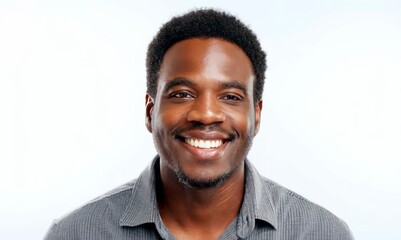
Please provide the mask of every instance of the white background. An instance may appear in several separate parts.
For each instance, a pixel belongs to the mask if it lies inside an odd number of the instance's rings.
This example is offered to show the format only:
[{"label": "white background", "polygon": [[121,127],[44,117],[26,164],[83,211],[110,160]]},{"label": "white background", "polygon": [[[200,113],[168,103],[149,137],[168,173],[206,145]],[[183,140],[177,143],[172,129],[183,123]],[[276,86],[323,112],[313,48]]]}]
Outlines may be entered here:
[{"label": "white background", "polygon": [[256,32],[268,54],[267,83],[265,89],[261,132],[256,138],[249,157],[263,175],[295,191],[328,209],[347,222],[357,239],[371,240],[384,239],[401,239],[401,106],[401,1],[360,0],[318,1],[222,1],[89,1],[1,0],[0,6],[0,239],[42,239],[52,221],[97,196],[136,177],[148,164],[155,154],[151,137],[144,126],[145,56],[147,45],[163,22],[194,7],[211,6],[224,9],[238,16]]}]

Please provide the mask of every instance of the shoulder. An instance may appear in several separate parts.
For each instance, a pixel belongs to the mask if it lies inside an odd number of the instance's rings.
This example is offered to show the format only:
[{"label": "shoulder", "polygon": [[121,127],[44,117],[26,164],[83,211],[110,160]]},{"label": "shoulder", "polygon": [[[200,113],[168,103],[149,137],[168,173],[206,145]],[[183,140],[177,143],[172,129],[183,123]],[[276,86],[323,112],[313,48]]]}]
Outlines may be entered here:
[{"label": "shoulder", "polygon": [[326,209],[312,202],[298,194],[262,176],[263,187],[271,194],[271,200],[277,215],[278,225],[278,229],[286,229],[291,232],[305,236],[305,239],[337,239],[342,240],[353,239],[352,235],[346,223],[342,220]]},{"label": "shoulder", "polygon": [[90,232],[97,232],[99,233],[111,230],[113,228],[118,226],[121,215],[127,205],[132,193],[132,190],[136,183],[135,179],[98,197],[60,218],[54,221],[45,238],[46,240],[55,239],[78,239],[82,236],[90,234]]}]

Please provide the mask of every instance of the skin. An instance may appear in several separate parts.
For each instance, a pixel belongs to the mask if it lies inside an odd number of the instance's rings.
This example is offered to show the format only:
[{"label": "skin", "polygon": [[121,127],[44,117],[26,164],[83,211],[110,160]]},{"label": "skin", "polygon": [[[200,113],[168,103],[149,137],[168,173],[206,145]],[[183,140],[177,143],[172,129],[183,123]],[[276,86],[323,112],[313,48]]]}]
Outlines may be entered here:
[{"label": "skin", "polygon": [[[244,190],[244,161],[252,144],[252,140],[258,131],[262,106],[262,101],[255,102],[253,96],[255,78],[250,60],[240,47],[234,44],[220,39],[212,38],[205,39],[193,38],[178,42],[168,49],[163,59],[159,76],[156,98],[146,95],[146,126],[152,134],[156,148],[160,156],[160,174],[161,188],[158,194],[158,203],[162,220],[177,239],[217,239],[238,214],[241,206]],[[207,149],[191,146],[184,139],[220,140],[223,144],[214,148]]]}]

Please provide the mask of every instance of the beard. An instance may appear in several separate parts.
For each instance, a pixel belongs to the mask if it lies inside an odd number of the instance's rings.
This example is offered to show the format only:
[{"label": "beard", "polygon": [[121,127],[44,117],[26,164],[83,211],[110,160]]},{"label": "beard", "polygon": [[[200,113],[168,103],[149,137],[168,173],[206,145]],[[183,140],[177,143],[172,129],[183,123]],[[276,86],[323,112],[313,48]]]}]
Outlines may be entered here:
[{"label": "beard", "polygon": [[221,175],[215,178],[211,179],[198,179],[192,178],[188,176],[180,169],[179,169],[175,171],[175,172],[179,182],[189,188],[205,189],[216,188],[222,185],[225,181],[227,179],[231,176],[233,171]]},{"label": "beard", "polygon": [[[244,140],[243,143],[244,148],[234,154],[234,155],[238,156],[242,156],[242,160],[238,161],[233,161],[229,164],[230,166],[225,172],[221,172],[220,175],[210,176],[192,176],[184,171],[182,167],[179,163],[174,164],[168,160],[160,162],[173,172],[174,172],[177,178],[178,182],[182,184],[186,187],[192,189],[209,189],[216,188],[222,185],[241,167],[244,162],[249,151],[253,143],[254,131],[248,131]],[[189,130],[195,129],[199,129],[203,130],[206,128],[209,130],[217,130],[221,132],[225,132],[229,137],[230,141],[237,141],[239,137],[235,131],[229,131],[219,127],[220,126],[194,126]],[[170,152],[165,152],[167,156],[162,159],[173,159],[176,157]],[[164,155],[163,152],[159,152],[161,159]],[[157,149],[165,149],[168,147],[157,147]],[[176,133],[172,135],[180,135]],[[184,130],[177,131],[175,132],[179,132]]]},{"label": "beard", "polygon": [[226,180],[230,178],[233,174],[235,172],[241,167],[245,160],[245,159],[239,163],[231,168],[226,172],[218,176],[203,177],[197,178],[192,177],[185,173],[180,166],[178,166],[174,167],[167,163],[167,167],[171,169],[175,174],[179,183],[183,184],[185,187],[193,189],[209,189],[216,188],[220,186],[225,183]]}]

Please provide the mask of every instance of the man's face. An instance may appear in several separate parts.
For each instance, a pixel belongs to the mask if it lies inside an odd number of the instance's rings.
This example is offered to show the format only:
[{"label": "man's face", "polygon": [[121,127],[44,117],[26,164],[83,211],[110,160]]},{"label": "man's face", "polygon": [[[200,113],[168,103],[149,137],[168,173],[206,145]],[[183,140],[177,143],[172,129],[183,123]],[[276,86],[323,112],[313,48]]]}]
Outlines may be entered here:
[{"label": "man's face", "polygon": [[152,133],[155,145],[161,160],[161,173],[165,172],[171,176],[178,177],[179,181],[191,187],[210,187],[217,186],[243,169],[243,164],[259,125],[262,102],[255,103],[253,96],[255,78],[250,60],[240,47],[226,41],[214,38],[207,39],[193,38],[178,42],[168,49],[164,57],[159,74],[157,93],[155,99],[147,95],[146,100],[147,128]]}]

